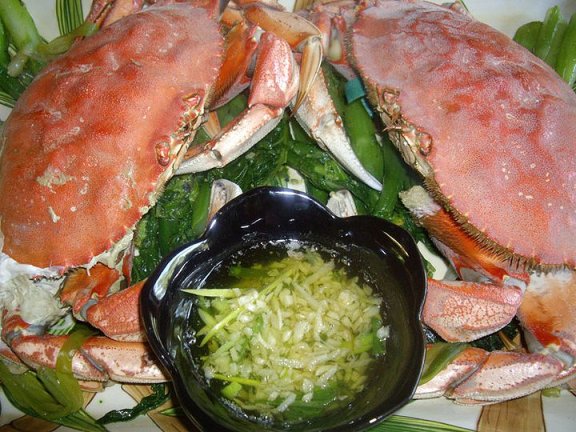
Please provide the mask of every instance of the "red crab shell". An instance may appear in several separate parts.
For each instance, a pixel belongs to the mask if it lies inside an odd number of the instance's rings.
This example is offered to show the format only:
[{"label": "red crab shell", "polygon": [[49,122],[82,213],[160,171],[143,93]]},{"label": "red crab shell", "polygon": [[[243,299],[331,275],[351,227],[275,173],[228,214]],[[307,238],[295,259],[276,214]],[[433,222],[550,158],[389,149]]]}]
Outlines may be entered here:
[{"label": "red crab shell", "polygon": [[466,220],[495,243],[533,262],[557,265],[576,263],[576,94],[547,65],[494,29],[469,17],[430,3],[383,1],[362,11],[354,26],[350,42],[353,61],[367,85],[373,104],[398,105],[405,125],[414,125],[421,144],[417,151],[432,168],[428,182],[439,198],[451,208],[460,220]]},{"label": "red crab shell", "polygon": [[85,264],[124,237],[154,201],[157,193],[171,174],[186,135],[192,132],[184,125],[201,112],[221,64],[223,41],[217,25],[204,10],[185,6],[174,6],[147,10],[127,17],[79,43],[66,54],[49,65],[20,98],[4,127],[0,166],[0,227],[5,237],[3,252],[19,262],[32,264],[42,268],[52,266],[65,267]]}]

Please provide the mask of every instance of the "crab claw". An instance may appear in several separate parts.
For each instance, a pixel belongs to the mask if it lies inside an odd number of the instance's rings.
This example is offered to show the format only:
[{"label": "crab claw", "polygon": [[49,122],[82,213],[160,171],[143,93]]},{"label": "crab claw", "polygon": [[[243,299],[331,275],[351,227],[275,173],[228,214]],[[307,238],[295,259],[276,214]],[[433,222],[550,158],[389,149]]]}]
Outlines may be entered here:
[{"label": "crab claw", "polygon": [[78,268],[65,279],[60,296],[63,302],[70,305],[75,316],[79,319],[88,322],[109,337],[118,341],[144,341],[144,333],[139,318],[139,295],[143,285],[142,281],[126,289],[114,293],[114,285],[119,281],[119,275],[117,271],[109,268],[102,264],[98,264],[89,270]]},{"label": "crab claw", "polygon": [[516,287],[505,287],[482,283],[455,281],[440,281],[429,278],[428,283],[429,289],[423,311],[424,322],[431,327],[444,339],[451,342],[460,341],[472,341],[486,335],[491,334],[505,326],[513,319],[522,300],[522,291]]},{"label": "crab claw", "polygon": [[381,183],[365,169],[353,150],[350,140],[344,128],[343,123],[329,94],[322,71],[320,71],[316,79],[312,84],[308,96],[303,102],[300,108],[296,108],[297,101],[293,103],[292,110],[296,119],[307,133],[322,147],[326,149],[351,173],[369,186],[377,190],[383,189]]},{"label": "crab claw", "polygon": [[302,58],[300,69],[300,78],[297,96],[294,105],[294,112],[298,109],[308,94],[320,70],[321,63],[323,59],[323,52],[322,35],[318,28],[309,21],[302,17],[293,13],[261,6],[256,4],[252,6],[247,7],[244,13],[245,17],[251,22],[266,30],[274,33],[288,42],[292,48],[301,48]]},{"label": "crab claw", "polygon": [[267,32],[262,35],[248,103],[248,108],[238,117],[227,125],[220,133],[209,142],[201,146],[191,147],[186,154],[178,170],[178,174],[203,171],[213,168],[222,167],[248,150],[276,126],[281,119],[284,109],[296,95],[298,78],[298,70],[291,49],[287,43],[273,34]]},{"label": "crab claw", "polygon": [[131,14],[141,9],[144,2],[143,0],[96,0],[92,2],[91,8],[86,19],[86,21],[95,23],[101,27],[107,26],[126,16]]},{"label": "crab claw", "polygon": [[524,396],[546,387],[555,385],[558,376],[562,373],[563,365],[560,361],[550,356],[541,354],[499,351],[487,352],[478,348],[468,347],[460,353],[442,370],[429,381],[419,385],[416,391],[415,398],[420,399],[445,396],[460,404],[489,404]]}]

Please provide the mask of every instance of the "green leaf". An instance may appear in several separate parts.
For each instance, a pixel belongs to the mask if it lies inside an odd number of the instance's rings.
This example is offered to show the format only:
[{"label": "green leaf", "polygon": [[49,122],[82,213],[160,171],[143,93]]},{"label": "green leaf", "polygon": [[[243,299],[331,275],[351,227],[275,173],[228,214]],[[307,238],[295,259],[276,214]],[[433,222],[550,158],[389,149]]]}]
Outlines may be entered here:
[{"label": "green leaf", "polygon": [[19,410],[28,415],[87,432],[100,432],[106,429],[98,425],[94,419],[82,409],[75,410],[61,402],[67,397],[60,397],[67,389],[61,388],[55,392],[61,400],[54,396],[54,383],[51,378],[44,381],[40,380],[36,374],[30,371],[20,374],[12,374],[6,365],[0,361],[0,381],[7,399]]},{"label": "green leaf", "polygon": [[99,419],[96,422],[101,425],[117,422],[122,422],[131,420],[152,410],[158,407],[167,401],[170,397],[170,395],[165,384],[153,384],[151,387],[153,393],[141,399],[139,403],[132,408],[118,410],[114,410],[109,412]]},{"label": "green leaf", "polygon": [[514,35],[513,40],[532,52],[534,51],[534,48],[538,40],[539,33],[542,25],[542,21],[534,21],[526,23],[517,29]]},{"label": "green leaf", "polygon": [[571,18],[560,46],[555,67],[556,70],[559,74],[572,88],[576,83],[576,12],[571,17]]},{"label": "green leaf", "polygon": [[431,380],[462,352],[470,345],[463,343],[436,343],[427,349],[424,369],[419,384],[423,384]]}]

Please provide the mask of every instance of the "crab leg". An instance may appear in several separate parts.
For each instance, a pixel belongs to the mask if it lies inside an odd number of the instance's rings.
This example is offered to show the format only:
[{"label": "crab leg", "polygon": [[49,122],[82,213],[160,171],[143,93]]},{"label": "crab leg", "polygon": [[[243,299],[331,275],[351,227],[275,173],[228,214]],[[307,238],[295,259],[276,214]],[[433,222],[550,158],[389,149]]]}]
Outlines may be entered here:
[{"label": "crab leg", "polygon": [[[95,381],[106,381],[110,379],[122,382],[162,382],[167,380],[165,374],[154,362],[151,352],[146,344],[142,342],[133,342],[115,341],[107,337],[89,337],[74,354],[72,360],[72,369],[75,376],[80,379]],[[13,367],[23,363],[32,368],[44,367],[55,368],[58,354],[69,336],[43,335],[43,328],[32,326],[16,315],[3,318],[2,337],[7,343],[12,353],[4,349],[0,351],[3,359],[7,359]]]},{"label": "crab leg", "polygon": [[[92,337],[86,340],[74,355],[72,362],[73,372],[77,378],[92,381],[106,381],[110,379],[121,382],[161,382],[167,380],[165,375],[154,362],[148,347],[143,341],[143,334],[139,320],[138,299],[143,283],[139,283],[129,288],[110,295],[106,295],[109,288],[116,280],[118,273],[101,265],[96,265],[90,275],[87,270],[79,270],[66,280],[63,295],[66,301],[76,301],[72,308],[74,313],[105,333],[107,337]],[[69,336],[56,336],[43,334],[43,328],[32,326],[16,315],[3,318],[2,333],[3,339],[7,341],[11,351],[24,363],[33,368],[42,367],[55,368],[58,353]],[[14,364],[19,363],[14,356],[4,350],[0,354]]]},{"label": "crab leg", "polygon": [[529,283],[518,312],[518,317],[522,323],[528,346],[530,350],[546,353],[556,356],[569,368],[576,365],[576,309],[576,275],[573,271],[565,270],[558,270],[544,274],[532,274]]},{"label": "crab leg", "polygon": [[471,237],[462,232],[447,212],[438,205],[422,187],[414,187],[408,191],[400,194],[404,204],[415,216],[420,224],[430,233],[432,238],[441,251],[450,259],[459,275],[470,280],[448,281],[440,281],[429,279],[429,291],[423,313],[423,321],[448,341],[471,341],[499,330],[512,320],[522,300],[523,281],[516,278],[506,277],[504,270],[497,264],[496,260],[481,249]]},{"label": "crab leg", "polygon": [[460,383],[456,382],[447,388],[448,396],[460,403],[489,403],[519,397],[570,378],[573,374],[576,355],[576,330],[573,323],[573,317],[575,313],[576,279],[574,272],[567,270],[557,270],[544,274],[508,275],[498,263],[498,259],[472,241],[457,225],[455,221],[421,188],[413,188],[401,196],[404,203],[431,234],[439,246],[451,260],[460,276],[477,277],[478,282],[456,281],[450,282],[429,280],[429,290],[423,313],[423,320],[447,340],[472,340],[493,332],[507,323],[516,313],[523,328],[531,353],[495,351],[481,364],[475,372]]},{"label": "crab leg", "polygon": [[315,25],[301,16],[284,10],[283,6],[273,0],[269,1],[237,0],[234,5],[230,5],[222,12],[221,22],[231,27],[244,20],[256,25],[266,31],[272,32],[288,42],[293,49],[299,49],[302,53],[302,60],[300,64],[300,81],[295,105],[296,110],[306,97],[312,84],[318,75],[323,57],[324,45],[322,41],[323,35]]},{"label": "crab leg", "polygon": [[505,326],[513,319],[522,300],[522,291],[516,287],[505,288],[497,285],[473,282],[451,281],[440,281],[429,278],[428,283],[429,289],[423,311],[424,322],[435,330],[444,340],[452,342],[461,341],[472,341],[486,335],[491,334]]},{"label": "crab leg", "polygon": [[540,354],[497,351],[490,353],[478,348],[471,347],[466,349],[432,379],[418,387],[415,395],[415,399],[421,399],[445,396],[452,399],[461,404],[483,404],[492,403],[524,396],[551,385],[563,369],[562,362],[552,357]]},{"label": "crab leg", "polygon": [[429,381],[423,384],[419,385],[414,396],[417,399],[423,399],[440,397],[450,392],[455,385],[462,382],[469,377],[480,368],[483,363],[487,360],[489,353],[481,349],[471,347],[464,350],[441,371],[437,374]]},{"label": "crab leg", "polygon": [[247,109],[237,118],[226,126],[219,135],[205,145],[190,148],[178,170],[178,174],[203,171],[218,167],[222,167],[248,150],[269,132],[279,123],[284,109],[297,93],[298,70],[289,45],[283,40],[270,33],[264,33],[261,37],[255,72],[252,81],[252,86]]},{"label": "crab leg", "polygon": [[223,62],[214,89],[213,100],[211,104],[211,109],[213,110],[224,104],[248,87],[250,83],[248,72],[252,59],[258,46],[256,39],[256,26],[249,26],[245,21],[241,21],[232,27],[227,36],[226,41],[227,44]]},{"label": "crab leg", "polygon": [[72,312],[76,318],[88,322],[109,337],[119,341],[144,341],[144,335],[139,319],[138,299],[144,282],[140,282],[126,289],[113,293],[115,284],[119,282],[120,276],[116,270],[109,268],[102,264],[97,264],[89,270],[79,268],[66,278],[61,291],[61,300],[72,307]]},{"label": "crab leg", "polygon": [[339,73],[347,79],[353,79],[357,77],[357,73],[353,70],[348,62],[348,56],[346,40],[346,35],[351,24],[355,19],[354,7],[353,2],[345,1],[341,2],[332,2],[328,4],[323,4],[319,7],[306,11],[301,11],[307,19],[317,26],[322,36],[322,42],[326,58],[336,69]]},{"label": "crab leg", "polygon": [[[576,325],[572,319],[576,314],[574,300],[576,296],[576,274],[570,270],[554,270],[547,273],[538,273],[509,275],[498,262],[498,258],[490,254],[486,248],[482,248],[460,229],[447,212],[434,203],[431,197],[419,186],[401,194],[403,202],[431,234],[441,249],[452,262],[457,272],[464,278],[477,277],[479,282],[460,281],[451,283],[431,281],[431,285],[443,289],[451,289],[454,297],[463,296],[474,300],[467,303],[469,307],[466,311],[463,304],[436,302],[440,298],[448,299],[451,295],[441,297],[437,292],[427,299],[425,307],[424,320],[440,333],[447,332],[447,339],[463,338],[463,334],[449,335],[450,330],[441,328],[446,321],[438,318],[454,315],[454,310],[472,315],[479,306],[478,299],[486,300],[489,296],[494,300],[486,304],[482,319],[502,317],[502,325],[506,325],[506,315],[512,317],[512,311],[517,306],[517,314],[525,331],[531,350],[553,354],[559,358],[569,367],[573,366],[576,360]],[[471,340],[498,329],[500,320],[494,319],[494,326],[492,330],[481,331],[464,339]],[[489,289],[504,291],[502,294],[491,294]],[[500,295],[502,308],[497,307]],[[520,297],[519,287],[523,292]]]},{"label": "crab leg", "polygon": [[86,18],[86,21],[94,23],[102,27],[108,26],[116,21],[141,9],[144,2],[143,0],[94,0],[92,3],[91,8]]},{"label": "crab leg", "polygon": [[553,357],[541,354],[495,351],[490,353],[487,359],[477,371],[460,384],[455,387],[447,396],[462,404],[480,404],[493,403],[525,396],[548,386],[558,375],[563,369],[563,364]]},{"label": "crab leg", "polygon": [[[123,342],[115,341],[106,337],[91,337],[85,341],[72,357],[72,371],[77,378],[86,380],[103,382],[110,380],[129,383],[133,382],[146,383],[163,382],[167,381],[166,375],[157,365],[150,350],[146,344],[141,342]],[[55,368],[58,355],[68,336],[41,336],[29,335],[20,337],[12,342],[11,347],[21,360],[32,368],[44,367]]]},{"label": "crab leg", "polygon": [[290,12],[279,10],[248,2],[240,1],[238,4],[249,3],[244,6],[244,16],[248,21],[257,25],[267,31],[273,32],[289,43],[291,47],[301,49],[302,55],[298,93],[294,106],[294,110],[298,109],[308,94],[313,83],[318,75],[323,57],[322,34],[312,23],[300,16]]}]

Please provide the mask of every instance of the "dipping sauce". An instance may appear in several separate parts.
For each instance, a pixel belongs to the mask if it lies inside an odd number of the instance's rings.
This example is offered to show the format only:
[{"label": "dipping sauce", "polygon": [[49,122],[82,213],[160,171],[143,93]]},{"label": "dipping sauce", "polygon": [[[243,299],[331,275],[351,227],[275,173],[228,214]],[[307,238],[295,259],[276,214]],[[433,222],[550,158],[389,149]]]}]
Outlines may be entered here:
[{"label": "dipping sauce", "polygon": [[199,286],[184,290],[197,298],[197,323],[196,342],[203,373],[209,385],[235,408],[265,422],[274,421],[295,422],[348,405],[365,388],[371,367],[375,359],[385,354],[389,328],[382,320],[381,299],[366,282],[351,274],[350,269],[333,255],[310,245],[292,242],[270,247],[256,253],[244,251],[229,258],[215,269]]}]

